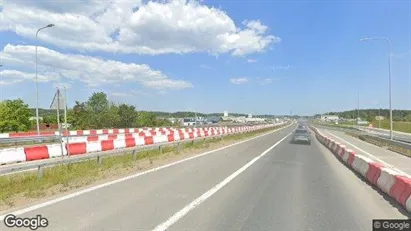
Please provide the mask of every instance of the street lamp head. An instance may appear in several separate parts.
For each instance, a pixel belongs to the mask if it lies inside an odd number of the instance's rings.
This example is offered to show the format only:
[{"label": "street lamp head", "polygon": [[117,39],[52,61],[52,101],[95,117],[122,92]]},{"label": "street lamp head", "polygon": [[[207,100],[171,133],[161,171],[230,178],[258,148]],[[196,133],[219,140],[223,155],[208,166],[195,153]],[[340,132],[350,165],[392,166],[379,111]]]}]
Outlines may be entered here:
[{"label": "street lamp head", "polygon": [[51,24],[47,25],[47,27],[51,27],[56,26],[54,24]]}]

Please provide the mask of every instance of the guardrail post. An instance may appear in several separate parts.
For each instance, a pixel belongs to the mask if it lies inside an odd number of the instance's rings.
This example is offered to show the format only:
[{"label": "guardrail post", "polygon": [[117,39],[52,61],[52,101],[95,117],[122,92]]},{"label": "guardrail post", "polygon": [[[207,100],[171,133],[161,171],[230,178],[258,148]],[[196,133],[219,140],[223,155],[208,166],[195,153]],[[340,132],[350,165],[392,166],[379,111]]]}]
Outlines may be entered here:
[{"label": "guardrail post", "polygon": [[102,163],[102,157],[101,156],[97,156],[97,160],[99,165],[103,164]]},{"label": "guardrail post", "polygon": [[206,144],[206,138],[204,138],[203,141],[203,145],[205,148]]},{"label": "guardrail post", "polygon": [[160,144],[159,149],[160,155],[164,154],[163,153],[163,149],[161,145]]},{"label": "guardrail post", "polygon": [[180,153],[181,151],[181,147],[180,142],[177,142],[177,153]]},{"label": "guardrail post", "polygon": [[40,179],[43,177],[43,172],[44,174],[43,170],[43,167],[42,166],[38,166],[37,174],[37,178]]},{"label": "guardrail post", "polygon": [[132,153],[132,155],[135,161],[136,159],[137,161],[137,156],[138,152],[137,149],[134,149]]}]

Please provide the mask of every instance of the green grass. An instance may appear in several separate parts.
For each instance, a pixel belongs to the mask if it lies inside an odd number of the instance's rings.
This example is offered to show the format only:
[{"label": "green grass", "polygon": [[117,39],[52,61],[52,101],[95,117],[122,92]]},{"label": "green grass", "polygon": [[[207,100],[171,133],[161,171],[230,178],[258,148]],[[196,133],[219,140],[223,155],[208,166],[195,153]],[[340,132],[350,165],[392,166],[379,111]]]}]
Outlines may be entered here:
[{"label": "green grass", "polygon": [[[22,195],[26,198],[37,198],[46,196],[47,190],[59,185],[59,191],[65,191],[87,185],[104,178],[104,174],[108,171],[115,171],[121,169],[129,169],[135,167],[138,163],[130,152],[123,155],[103,157],[101,166],[95,159],[93,159],[77,163],[56,166],[44,169],[43,177],[40,179],[37,178],[37,172],[20,173],[4,176],[0,176],[0,205],[7,205],[12,206],[14,203],[13,199],[15,195]],[[268,128],[257,131],[226,136],[222,138],[217,138],[181,143],[180,150],[207,148],[211,143],[217,143],[223,140],[240,140],[255,136],[275,129],[280,127]],[[168,146],[161,149],[138,151],[137,160],[149,160],[151,163],[158,158],[164,155],[172,154],[177,155],[179,154],[177,146]]]},{"label": "green grass", "polygon": [[[393,121],[393,130],[396,131],[402,132],[411,133],[411,122],[397,121]],[[380,124],[379,123],[379,121],[372,121],[372,123],[375,128],[390,129],[390,127],[389,120],[385,119],[385,120],[380,121]]]}]

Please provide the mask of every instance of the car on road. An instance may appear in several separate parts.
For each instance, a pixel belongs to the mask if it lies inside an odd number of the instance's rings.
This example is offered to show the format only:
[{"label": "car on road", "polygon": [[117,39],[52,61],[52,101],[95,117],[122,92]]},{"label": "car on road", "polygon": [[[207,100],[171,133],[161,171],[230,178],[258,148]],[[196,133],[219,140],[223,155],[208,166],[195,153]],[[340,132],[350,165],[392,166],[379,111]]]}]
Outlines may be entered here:
[{"label": "car on road", "polygon": [[297,128],[294,132],[292,138],[292,143],[305,143],[309,145],[311,145],[311,138],[310,133],[307,129],[303,128]]}]

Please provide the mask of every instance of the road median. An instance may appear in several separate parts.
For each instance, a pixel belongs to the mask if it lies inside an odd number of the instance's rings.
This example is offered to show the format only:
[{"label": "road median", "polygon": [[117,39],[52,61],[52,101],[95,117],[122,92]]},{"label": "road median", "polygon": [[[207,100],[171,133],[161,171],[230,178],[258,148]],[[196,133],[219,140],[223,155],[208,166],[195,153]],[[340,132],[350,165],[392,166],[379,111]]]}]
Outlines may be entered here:
[{"label": "road median", "polygon": [[94,159],[76,163],[60,165],[44,169],[42,178],[38,179],[36,172],[19,173],[0,177],[0,211],[3,211],[35,202],[48,198],[71,192],[87,186],[98,184],[141,171],[157,167],[208,151],[219,148],[266,133],[272,132],[287,125],[280,125],[259,130],[206,139],[183,143],[178,146],[169,146],[159,149],[139,151],[137,155],[133,155],[130,151],[126,152],[122,155],[110,156],[105,157],[97,161]]}]

